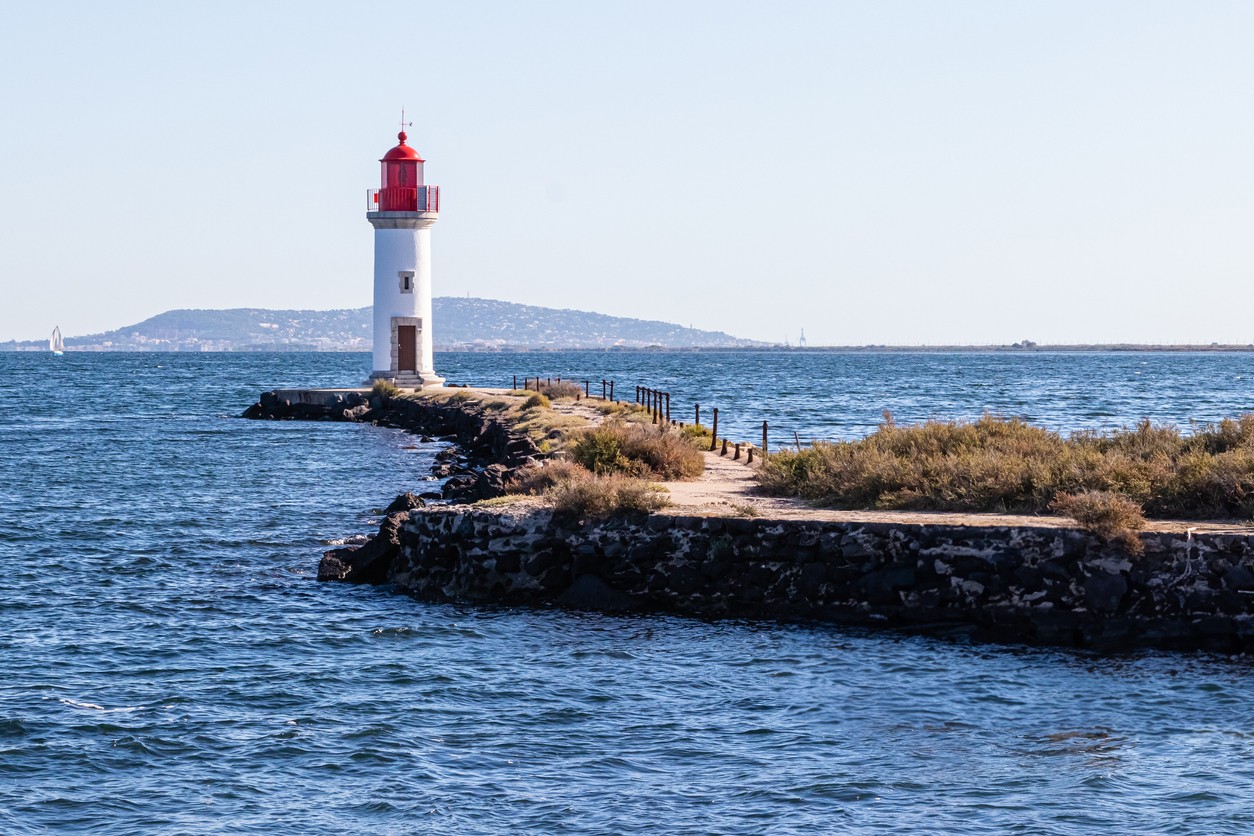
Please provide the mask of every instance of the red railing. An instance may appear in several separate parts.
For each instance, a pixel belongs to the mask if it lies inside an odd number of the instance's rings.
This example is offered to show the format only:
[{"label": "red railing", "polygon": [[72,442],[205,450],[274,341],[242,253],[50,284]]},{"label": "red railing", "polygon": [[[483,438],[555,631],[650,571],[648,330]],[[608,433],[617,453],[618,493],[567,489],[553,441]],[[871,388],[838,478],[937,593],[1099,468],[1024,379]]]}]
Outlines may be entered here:
[{"label": "red railing", "polygon": [[376,211],[439,212],[439,186],[422,186],[420,187],[390,187],[368,190],[367,201],[367,210],[372,212]]}]

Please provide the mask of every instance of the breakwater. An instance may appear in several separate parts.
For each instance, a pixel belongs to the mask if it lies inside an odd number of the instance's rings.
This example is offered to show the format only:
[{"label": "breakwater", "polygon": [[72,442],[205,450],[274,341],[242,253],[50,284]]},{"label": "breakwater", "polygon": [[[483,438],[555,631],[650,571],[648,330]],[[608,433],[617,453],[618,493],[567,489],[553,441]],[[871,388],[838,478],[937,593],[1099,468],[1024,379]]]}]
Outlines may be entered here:
[{"label": "breakwater", "polygon": [[[982,638],[1107,649],[1146,646],[1243,651],[1254,643],[1254,537],[1231,534],[1144,533],[1145,554],[1133,559],[1077,529],[842,522],[655,514],[580,520],[525,500],[514,507],[457,506],[403,510],[385,523],[389,551],[367,567],[374,582],[389,582],[421,598],[514,604],[557,604],[594,609],[660,611],[698,616],[803,619],[912,628],[937,632],[971,632]],[[323,562],[323,577],[355,579],[347,554],[331,552]]]},{"label": "breakwater", "polygon": [[[582,519],[554,511],[533,499],[492,507],[461,504],[427,507],[421,496],[404,495],[389,508],[379,534],[364,547],[330,550],[320,563],[319,579],[389,584],[426,599],[668,612],[705,617],[807,619],[976,635],[982,638],[1107,649],[1147,646],[1245,651],[1254,643],[1254,534],[1180,531],[1142,532],[1144,554],[1135,557],[1079,529],[1055,526],[936,523],[687,515],[681,513],[621,514],[602,519]],[[419,432],[446,431],[463,446],[462,487],[444,494],[462,502],[500,495],[511,471],[536,460],[542,453],[470,400],[400,399],[393,404],[339,400],[314,404],[275,395],[255,406],[252,417],[293,417],[375,421]]]}]

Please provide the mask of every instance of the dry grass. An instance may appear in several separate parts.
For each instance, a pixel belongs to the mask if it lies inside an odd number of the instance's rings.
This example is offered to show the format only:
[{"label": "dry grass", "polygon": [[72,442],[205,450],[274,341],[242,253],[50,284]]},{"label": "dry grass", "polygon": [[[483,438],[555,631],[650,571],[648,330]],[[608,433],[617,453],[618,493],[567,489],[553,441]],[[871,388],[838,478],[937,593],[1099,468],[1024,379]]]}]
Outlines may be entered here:
[{"label": "dry grass", "polygon": [[572,398],[584,395],[584,388],[576,383],[569,381],[560,381],[551,383],[541,383],[538,388],[540,393],[551,399],[566,398]]},{"label": "dry grass", "polygon": [[576,463],[567,461],[551,461],[546,465],[533,468],[509,487],[512,492],[538,495],[556,511],[572,513],[582,517],[606,516],[614,513],[636,511],[647,512],[659,509],[669,504],[664,490],[643,480],[618,474],[596,475]]},{"label": "dry grass", "polygon": [[642,405],[633,402],[627,403],[621,403],[610,401],[593,400],[587,404],[599,411],[604,415],[616,417],[622,420],[634,423],[644,423],[651,422],[651,414],[647,408]]},{"label": "dry grass", "polygon": [[1105,491],[1087,491],[1082,493],[1056,495],[1050,507],[1055,513],[1072,518],[1082,526],[1107,542],[1122,547],[1130,554],[1137,556],[1143,554],[1144,546],[1138,535],[1139,531],[1144,528],[1146,521],[1139,505],[1119,495]]},{"label": "dry grass", "polygon": [[665,426],[657,427],[613,419],[574,435],[569,447],[571,458],[588,470],[598,474],[620,473],[631,476],[648,477],[664,480],[694,479],[704,472],[704,456],[686,436]]},{"label": "dry grass", "polygon": [[528,397],[523,404],[521,408],[524,412],[535,409],[547,409],[551,408],[551,402],[549,398],[541,393],[535,393]]},{"label": "dry grass", "polygon": [[396,385],[389,380],[383,379],[374,379],[371,389],[371,395],[383,398],[385,401],[398,396],[400,391]]},{"label": "dry grass", "polygon": [[1136,503],[1150,516],[1204,519],[1254,517],[1254,414],[1199,427],[1188,437],[1177,428],[1143,422],[1134,427],[1109,433],[1081,432],[1067,438],[1016,419],[1005,420],[986,416],[975,422],[930,422],[902,428],[888,417],[874,433],[856,442],[818,443],[800,452],[774,452],[759,471],[759,479],[769,494],[798,496],[836,507],[863,508],[1046,512],[1058,494],[1106,491]]}]

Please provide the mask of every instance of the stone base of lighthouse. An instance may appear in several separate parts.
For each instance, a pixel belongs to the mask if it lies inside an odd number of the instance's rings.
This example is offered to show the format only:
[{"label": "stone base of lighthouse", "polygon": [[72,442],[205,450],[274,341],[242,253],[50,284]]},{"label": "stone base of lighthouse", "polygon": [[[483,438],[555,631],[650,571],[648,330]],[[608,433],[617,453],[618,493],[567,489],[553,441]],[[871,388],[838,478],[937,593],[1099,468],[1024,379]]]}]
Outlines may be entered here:
[{"label": "stone base of lighthouse", "polygon": [[372,383],[377,380],[386,380],[391,382],[399,388],[438,388],[444,385],[446,379],[432,372],[428,373],[385,371],[373,371],[370,376],[368,383]]}]

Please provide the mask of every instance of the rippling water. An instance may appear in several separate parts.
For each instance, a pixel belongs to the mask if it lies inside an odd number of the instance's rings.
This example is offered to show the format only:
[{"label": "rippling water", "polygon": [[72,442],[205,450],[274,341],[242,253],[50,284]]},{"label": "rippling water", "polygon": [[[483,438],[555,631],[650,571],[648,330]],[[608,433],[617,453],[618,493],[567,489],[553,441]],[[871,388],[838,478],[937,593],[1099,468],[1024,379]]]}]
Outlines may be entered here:
[{"label": "rippling water", "polygon": [[[364,375],[365,355],[0,355],[0,568],[0,833],[429,833],[666,832],[1245,833],[1254,828],[1254,689],[1247,660],[1150,652],[1117,657],[987,646],[841,628],[429,605],[378,589],[314,583],[315,564],[327,541],[369,531],[373,511],[425,479],[435,450],[395,431],[345,424],[248,422],[234,418],[264,387],[352,383]],[[762,416],[805,437],[853,435],[874,424],[884,407],[907,419],[1003,412],[1062,428],[1157,420],[1210,420],[1247,409],[1244,355],[852,355],[583,353],[443,356],[439,366],[455,380],[504,386],[516,371],[669,386],[677,402],[709,401],[747,435]]]}]

